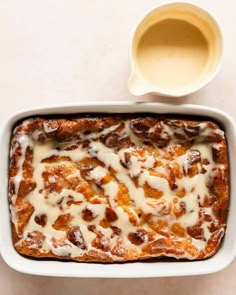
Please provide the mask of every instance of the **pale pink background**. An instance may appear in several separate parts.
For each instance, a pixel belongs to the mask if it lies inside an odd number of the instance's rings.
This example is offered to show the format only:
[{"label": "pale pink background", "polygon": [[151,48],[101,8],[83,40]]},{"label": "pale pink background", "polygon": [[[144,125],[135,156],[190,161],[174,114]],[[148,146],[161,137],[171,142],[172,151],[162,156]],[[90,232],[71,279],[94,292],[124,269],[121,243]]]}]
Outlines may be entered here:
[{"label": "pale pink background", "polygon": [[[0,124],[13,112],[28,107],[57,103],[106,100],[157,101],[175,102],[175,100],[149,95],[137,98],[128,93],[127,80],[130,74],[129,45],[133,30],[137,22],[150,8],[166,1],[142,0],[42,0],[38,1],[22,0],[0,0]],[[49,294],[93,294],[91,293],[120,295],[131,294],[189,294],[194,295],[217,294],[236,294],[236,261],[223,271],[215,274],[202,276],[181,278],[133,279],[77,279],[36,277],[18,273],[8,267],[0,257],[0,294],[8,295]],[[207,105],[219,108],[229,113],[236,119],[236,2],[232,0],[217,1],[213,0],[197,0],[192,1],[211,11],[217,18],[221,24],[225,39],[225,53],[222,67],[215,80],[196,94],[176,100],[179,103],[190,103]]]}]

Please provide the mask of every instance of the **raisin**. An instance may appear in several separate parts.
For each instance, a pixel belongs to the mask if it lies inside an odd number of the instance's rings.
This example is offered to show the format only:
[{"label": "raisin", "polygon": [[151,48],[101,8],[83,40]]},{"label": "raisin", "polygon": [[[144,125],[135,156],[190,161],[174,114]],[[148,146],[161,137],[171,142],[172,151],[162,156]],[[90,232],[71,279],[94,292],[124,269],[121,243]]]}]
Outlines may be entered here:
[{"label": "raisin", "polygon": [[106,135],[101,136],[101,140],[104,144],[105,145],[110,148],[115,148],[116,151],[120,150],[122,148],[127,148],[133,145],[133,144],[130,139],[129,136],[125,136],[121,134],[120,134],[118,130],[114,130],[114,131]]},{"label": "raisin", "polygon": [[34,220],[35,222],[43,227],[46,225],[47,221],[47,215],[45,214],[39,214],[35,216]]},{"label": "raisin", "polygon": [[121,231],[122,233],[121,229],[115,226],[111,226],[111,228],[114,234],[119,236],[120,234],[121,236]]},{"label": "raisin", "polygon": [[168,132],[164,131],[163,128],[159,122],[154,128],[153,131],[150,136],[152,141],[160,148],[163,148],[167,146],[170,141],[171,138]]},{"label": "raisin", "polygon": [[81,143],[82,148],[88,148],[90,143],[89,141],[85,141]]},{"label": "raisin", "polygon": [[192,125],[194,126],[189,125],[187,127],[186,125],[184,129],[183,129],[186,134],[190,137],[197,136],[199,134],[200,130],[200,126],[198,125]]},{"label": "raisin", "polygon": [[87,227],[89,231],[94,232],[95,232],[96,228],[96,226],[94,225],[88,225]]},{"label": "raisin", "polygon": [[91,130],[86,130],[82,133],[85,135],[87,135],[91,134]]},{"label": "raisin", "polygon": [[137,136],[141,138],[144,138],[148,136],[148,133],[151,127],[153,127],[157,122],[157,120],[150,117],[146,117],[144,118],[138,118],[130,120],[130,128],[134,133]]},{"label": "raisin", "polygon": [[90,209],[86,208],[84,209],[83,209],[82,213],[82,217],[85,221],[89,222],[93,220],[95,218],[92,211]]},{"label": "raisin", "polygon": [[205,174],[207,171],[203,166],[201,169],[201,174]]},{"label": "raisin", "polygon": [[123,161],[121,158],[120,163],[125,169],[128,169],[131,163],[130,159],[131,157],[129,153],[125,152],[124,155],[124,159]]},{"label": "raisin", "polygon": [[[78,148],[78,145],[76,144],[74,144],[70,146],[66,148],[65,147],[65,151],[70,151],[74,150]],[[60,150],[60,149],[59,148],[59,150]]]},{"label": "raisin", "polygon": [[131,121],[131,125],[135,132],[138,133],[147,132],[150,128],[151,127],[149,123],[148,125],[149,122],[141,119],[134,119]]},{"label": "raisin", "polygon": [[57,201],[58,206],[59,205],[61,205],[64,199],[64,197],[63,197],[61,198]]},{"label": "raisin", "polygon": [[109,222],[113,222],[117,220],[118,218],[117,214],[116,213],[112,208],[108,207],[107,207],[105,211],[105,216],[107,221]]},{"label": "raisin", "polygon": [[83,250],[86,250],[86,247],[83,236],[81,232],[80,227],[76,226],[72,227],[67,231],[67,239],[73,244],[79,248]]},{"label": "raisin", "polygon": [[107,135],[103,137],[101,137],[101,138],[106,146],[112,148],[117,146],[119,139],[119,134],[115,133],[116,132],[112,132]]},{"label": "raisin", "polygon": [[128,238],[131,242],[132,244],[137,245],[137,246],[142,244],[145,240],[145,238],[146,234],[142,231],[135,231],[137,232],[130,233],[128,234]]},{"label": "raisin", "polygon": [[202,161],[202,165],[209,165],[210,163],[208,159],[204,158]]}]

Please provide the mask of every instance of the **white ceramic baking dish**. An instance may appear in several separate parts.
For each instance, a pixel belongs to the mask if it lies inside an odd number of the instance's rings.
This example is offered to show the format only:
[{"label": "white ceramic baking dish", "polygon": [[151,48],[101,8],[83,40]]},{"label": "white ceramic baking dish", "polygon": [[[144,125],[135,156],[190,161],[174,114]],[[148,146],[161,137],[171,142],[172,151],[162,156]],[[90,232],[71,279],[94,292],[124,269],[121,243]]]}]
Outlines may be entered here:
[{"label": "white ceramic baking dish", "polygon": [[[230,116],[223,112],[209,107],[182,104],[182,105],[155,103],[110,103],[104,102],[102,103],[65,105],[46,107],[40,107],[19,112],[11,116],[2,127],[1,132],[0,144],[1,150],[1,161],[0,178],[1,182],[0,193],[1,197],[0,210],[1,221],[0,226],[0,244],[2,257],[9,266],[21,272],[38,275],[73,277],[92,277],[127,278],[150,277],[175,276],[197,275],[211,273],[221,270],[231,263],[235,256],[236,252],[236,232],[235,228],[236,220],[236,181],[236,126],[234,121]],[[230,206],[228,218],[228,225],[225,237],[223,241],[222,246],[214,256],[206,260],[200,261],[171,261],[137,262],[118,264],[83,263],[39,260],[32,259],[24,257],[18,254],[13,247],[11,235],[10,216],[8,206],[8,166],[9,144],[11,134],[14,124],[19,120],[25,117],[30,116],[52,114],[60,114],[83,113],[85,112],[106,113],[129,113],[148,112],[162,114],[168,113],[188,115],[206,116],[218,121],[224,127],[228,143],[230,163]]]}]

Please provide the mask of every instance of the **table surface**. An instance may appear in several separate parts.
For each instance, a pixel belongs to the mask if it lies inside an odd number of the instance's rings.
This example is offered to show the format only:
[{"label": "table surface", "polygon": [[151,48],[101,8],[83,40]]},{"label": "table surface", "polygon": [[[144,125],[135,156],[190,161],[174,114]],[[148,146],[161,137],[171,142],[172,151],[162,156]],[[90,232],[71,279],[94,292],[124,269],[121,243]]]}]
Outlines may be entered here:
[{"label": "table surface", "polygon": [[[127,88],[127,81],[130,74],[129,46],[133,30],[138,21],[149,9],[165,1],[125,0],[116,1],[104,0],[47,0],[35,1],[23,0],[19,1],[3,0],[0,3],[0,38],[1,42],[0,51],[0,124],[11,114],[24,108],[52,104],[95,101],[116,100],[174,102],[174,99],[148,95],[136,98],[130,94]],[[219,273],[204,276],[146,279],[78,279],[43,277],[32,276],[18,273],[7,266],[0,257],[0,294],[31,294],[72,294],[77,290],[82,294],[91,294],[95,292],[103,294],[151,294],[156,290],[160,294],[189,294],[193,295],[202,294],[235,294],[236,284],[236,261]],[[236,119],[236,85],[235,81],[236,73],[236,2],[232,0],[221,1],[207,0],[192,0],[193,3],[199,4],[214,14],[221,24],[224,35],[225,45],[223,64],[218,76],[207,86],[195,94],[178,99],[177,102],[198,104],[216,107],[227,112]]]}]

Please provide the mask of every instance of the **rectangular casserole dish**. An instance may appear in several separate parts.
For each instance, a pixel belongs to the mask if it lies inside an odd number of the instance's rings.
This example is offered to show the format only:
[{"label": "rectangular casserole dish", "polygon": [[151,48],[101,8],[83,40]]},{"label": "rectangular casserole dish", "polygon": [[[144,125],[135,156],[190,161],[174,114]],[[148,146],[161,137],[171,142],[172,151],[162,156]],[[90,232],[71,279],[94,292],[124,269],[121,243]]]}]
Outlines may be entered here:
[{"label": "rectangular casserole dish", "polygon": [[210,273],[221,270],[229,264],[234,258],[236,249],[236,239],[233,229],[233,225],[236,220],[235,214],[229,209],[228,225],[224,240],[221,247],[214,257],[201,261],[176,261],[158,260],[150,262],[140,262],[120,264],[112,264],[84,263],[66,262],[46,260],[35,260],[21,256],[15,250],[12,243],[10,220],[7,195],[8,193],[8,174],[9,142],[13,127],[18,121],[28,116],[62,114],[85,113],[144,113],[169,114],[204,116],[221,124],[224,129],[227,140],[229,156],[230,169],[230,208],[234,207],[235,200],[233,198],[235,189],[232,177],[236,172],[233,166],[236,145],[235,128],[234,120],[226,114],[222,112],[211,108],[191,105],[180,105],[153,103],[98,103],[94,104],[81,104],[65,105],[53,107],[48,107],[29,110],[13,115],[5,124],[2,129],[1,136],[2,158],[2,168],[0,172],[2,183],[1,189],[3,202],[1,203],[0,212],[2,219],[0,235],[1,250],[3,259],[13,268],[19,271],[32,274],[57,276],[80,277],[148,277],[175,276],[190,275]]}]

